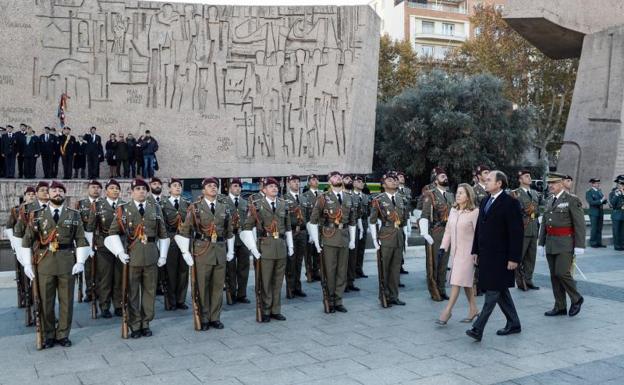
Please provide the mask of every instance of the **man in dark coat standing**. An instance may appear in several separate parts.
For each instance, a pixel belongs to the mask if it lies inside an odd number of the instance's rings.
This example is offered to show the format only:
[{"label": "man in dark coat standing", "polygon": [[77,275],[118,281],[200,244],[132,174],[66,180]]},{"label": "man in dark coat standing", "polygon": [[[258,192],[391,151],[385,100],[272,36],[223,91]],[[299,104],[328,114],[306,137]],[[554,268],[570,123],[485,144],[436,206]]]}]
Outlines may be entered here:
[{"label": "man in dark coat standing", "polygon": [[73,160],[76,149],[76,141],[75,137],[71,133],[71,128],[66,125],[63,129],[63,134],[59,137],[58,146],[58,152],[61,156],[63,167],[63,179],[71,179],[72,177]]},{"label": "man in dark coat standing", "polygon": [[86,147],[85,149],[87,165],[87,173],[89,179],[98,179],[100,170],[100,162],[103,161],[103,149],[101,140],[100,136],[96,134],[96,127],[91,127],[89,134],[85,135]]},{"label": "man in dark coat standing", "polygon": [[58,145],[56,140],[56,136],[51,133],[50,127],[45,126],[44,129],[44,133],[40,135],[39,140],[39,150],[41,157],[42,166],[44,174],[44,179],[49,179],[53,177],[53,158],[56,146]]},{"label": "man in dark coat standing", "polygon": [[20,146],[19,141],[19,136],[13,132],[13,126],[7,124],[7,132],[2,136],[1,151],[1,155],[3,158],[5,166],[5,178],[15,178],[15,169],[16,157],[19,151]]},{"label": "man in dark coat standing", "polygon": [[515,277],[514,272],[521,260],[523,240],[523,221],[520,203],[503,191],[507,188],[508,182],[506,175],[500,171],[494,170],[486,178],[486,190],[489,194],[488,198],[482,200],[473,243],[472,253],[478,261],[479,269],[479,277],[478,286],[485,294],[485,301],[479,316],[473,325],[472,329],[465,331],[468,336],[480,341],[487,322],[497,303],[507,319],[506,327],[497,331],[497,335],[506,335],[518,333],[522,330],[520,323],[509,288],[515,286]]}]

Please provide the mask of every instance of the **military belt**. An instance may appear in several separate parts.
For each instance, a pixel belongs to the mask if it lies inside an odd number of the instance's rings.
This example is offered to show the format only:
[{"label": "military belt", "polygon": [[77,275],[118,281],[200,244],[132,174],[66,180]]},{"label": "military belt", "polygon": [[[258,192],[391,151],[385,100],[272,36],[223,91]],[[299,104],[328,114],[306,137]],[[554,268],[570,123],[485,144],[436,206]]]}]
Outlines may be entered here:
[{"label": "military belt", "polygon": [[342,223],[338,224],[332,223],[327,223],[323,226],[326,227],[331,228],[344,229],[345,225]]},{"label": "military belt", "polygon": [[[275,238],[274,234],[271,232],[265,232],[263,236],[265,238]],[[285,239],[285,234],[279,234],[277,238],[281,239]]]},{"label": "military belt", "polygon": [[292,231],[297,232],[299,232],[305,229],[300,225],[292,225],[291,228],[292,226]]},{"label": "military belt", "polygon": [[[200,233],[196,233],[194,238],[197,240],[205,241],[209,241],[212,242],[212,237]],[[225,241],[225,238],[221,236],[219,236],[216,238],[216,242],[221,242]]]},{"label": "military belt", "polygon": [[574,228],[572,227],[560,227],[548,226],[547,225],[546,230],[547,235],[552,236],[570,236],[574,234]]},{"label": "military belt", "polygon": [[75,248],[73,244],[59,244],[57,248],[57,250],[67,250]]}]

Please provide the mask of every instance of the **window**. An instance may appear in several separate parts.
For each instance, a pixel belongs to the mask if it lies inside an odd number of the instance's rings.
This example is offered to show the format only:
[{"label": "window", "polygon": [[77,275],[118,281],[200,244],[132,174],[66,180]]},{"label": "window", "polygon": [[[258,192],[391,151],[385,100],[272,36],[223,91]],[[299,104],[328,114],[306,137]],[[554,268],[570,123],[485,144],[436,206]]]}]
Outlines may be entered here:
[{"label": "window", "polygon": [[475,36],[479,36],[481,33],[481,27],[475,27],[474,32]]},{"label": "window", "polygon": [[423,21],[422,24],[422,33],[431,34],[435,33],[434,32],[434,22],[428,21]]},{"label": "window", "polygon": [[443,23],[442,28],[442,32],[444,35],[448,35],[450,36],[454,35],[455,27],[455,25],[453,24],[447,23]]},{"label": "window", "polygon": [[434,55],[434,48],[433,46],[423,45],[419,45],[417,48],[417,52],[419,56],[424,57],[430,57]]}]

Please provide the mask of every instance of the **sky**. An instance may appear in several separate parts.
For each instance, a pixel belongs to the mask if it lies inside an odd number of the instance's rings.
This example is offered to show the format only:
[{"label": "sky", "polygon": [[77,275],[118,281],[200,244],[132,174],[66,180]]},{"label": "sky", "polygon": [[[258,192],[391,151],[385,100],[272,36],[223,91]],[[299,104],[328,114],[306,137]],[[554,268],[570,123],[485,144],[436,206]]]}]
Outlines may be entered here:
[{"label": "sky", "polygon": [[201,3],[219,5],[297,5],[301,6],[306,5],[355,5],[368,4],[371,0],[159,0],[172,3]]}]

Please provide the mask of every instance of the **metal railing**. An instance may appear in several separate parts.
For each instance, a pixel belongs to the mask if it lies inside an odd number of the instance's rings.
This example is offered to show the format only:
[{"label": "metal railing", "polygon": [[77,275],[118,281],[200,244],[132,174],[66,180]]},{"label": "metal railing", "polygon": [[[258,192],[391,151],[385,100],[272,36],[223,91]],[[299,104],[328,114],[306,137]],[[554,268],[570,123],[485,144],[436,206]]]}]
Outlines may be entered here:
[{"label": "metal railing", "polygon": [[408,7],[413,8],[417,8],[433,10],[437,11],[453,13],[462,14],[467,14],[466,8],[462,7],[454,7],[442,4],[429,2],[427,3],[421,3],[413,1],[408,1],[407,3]]}]

